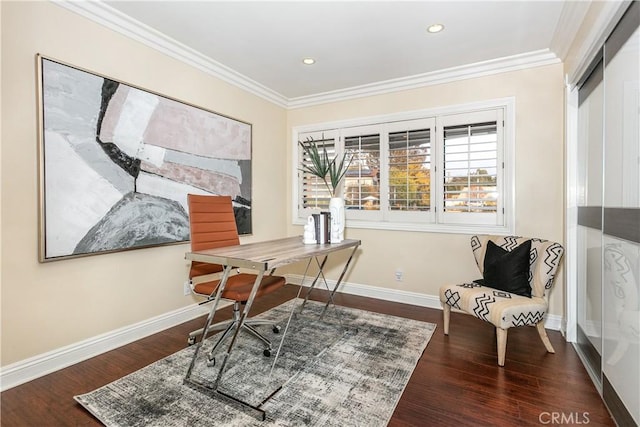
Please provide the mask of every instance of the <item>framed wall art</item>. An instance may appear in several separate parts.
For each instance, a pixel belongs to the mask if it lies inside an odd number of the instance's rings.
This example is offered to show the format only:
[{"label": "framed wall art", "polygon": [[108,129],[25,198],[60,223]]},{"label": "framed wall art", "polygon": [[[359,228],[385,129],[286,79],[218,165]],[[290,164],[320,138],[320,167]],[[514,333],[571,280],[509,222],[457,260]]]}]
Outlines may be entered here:
[{"label": "framed wall art", "polygon": [[251,234],[251,125],[246,123],[51,59],[38,55],[40,196],[40,262],[189,241],[187,193],[229,195],[233,198],[239,234]]}]

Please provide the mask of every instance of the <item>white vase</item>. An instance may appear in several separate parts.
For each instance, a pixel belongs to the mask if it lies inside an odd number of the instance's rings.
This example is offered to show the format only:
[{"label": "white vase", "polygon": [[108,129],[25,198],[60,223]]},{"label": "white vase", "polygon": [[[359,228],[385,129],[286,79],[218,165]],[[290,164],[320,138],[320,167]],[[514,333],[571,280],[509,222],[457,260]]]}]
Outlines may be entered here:
[{"label": "white vase", "polygon": [[344,240],[345,218],[345,206],[344,199],[339,197],[334,197],[330,199],[329,205],[329,209],[331,216],[331,243],[338,243]]}]

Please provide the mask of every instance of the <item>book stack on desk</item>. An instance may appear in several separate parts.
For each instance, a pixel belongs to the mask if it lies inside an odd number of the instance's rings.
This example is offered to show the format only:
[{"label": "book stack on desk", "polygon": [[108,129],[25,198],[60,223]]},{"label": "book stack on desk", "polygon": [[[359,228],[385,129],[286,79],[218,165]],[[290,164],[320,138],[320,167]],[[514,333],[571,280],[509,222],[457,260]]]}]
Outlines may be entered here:
[{"label": "book stack on desk", "polygon": [[323,211],[318,214],[312,214],[313,219],[314,221],[316,242],[320,244],[330,243],[331,229],[331,216],[330,212]]}]

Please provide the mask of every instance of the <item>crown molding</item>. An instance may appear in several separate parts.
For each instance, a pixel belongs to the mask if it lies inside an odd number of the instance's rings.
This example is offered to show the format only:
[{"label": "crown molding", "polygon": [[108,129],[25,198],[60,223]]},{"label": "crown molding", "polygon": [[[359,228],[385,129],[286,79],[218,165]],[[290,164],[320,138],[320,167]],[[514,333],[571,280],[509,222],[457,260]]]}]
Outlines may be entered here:
[{"label": "crown molding", "polygon": [[290,109],[377,95],[423,87],[496,74],[558,63],[560,62],[556,55],[548,49],[545,49],[522,54],[464,65],[436,71],[364,85],[302,97],[289,99],[288,105]]},{"label": "crown molding", "polygon": [[49,0],[56,4],[121,34],[137,41],[259,97],[287,109],[292,109],[389,93],[512,71],[558,63],[560,59],[548,49],[541,50],[415,75],[301,97],[288,98],[179,42],[138,21],[133,19],[100,1]]},{"label": "crown molding", "polygon": [[590,30],[578,48],[577,58],[582,58],[573,70],[568,70],[566,80],[570,87],[575,86],[586,71],[598,52],[621,18],[632,1],[624,0],[622,1],[613,1],[599,2],[602,8]]},{"label": "crown molding", "polygon": [[578,32],[589,9],[590,5],[590,1],[568,1],[564,3],[552,40],[550,48],[563,62]]},{"label": "crown molding", "polygon": [[121,34],[135,40],[202,71],[266,100],[282,107],[287,107],[287,98],[267,87],[245,76],[189,47],[126,15],[100,1],[49,0],[54,3]]}]

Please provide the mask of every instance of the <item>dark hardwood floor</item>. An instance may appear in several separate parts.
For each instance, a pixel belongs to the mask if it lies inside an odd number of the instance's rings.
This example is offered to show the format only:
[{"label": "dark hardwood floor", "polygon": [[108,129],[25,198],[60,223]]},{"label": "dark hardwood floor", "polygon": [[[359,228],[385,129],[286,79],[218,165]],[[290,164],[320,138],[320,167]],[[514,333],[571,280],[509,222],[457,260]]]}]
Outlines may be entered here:
[{"label": "dark hardwood floor", "polygon": [[[607,410],[571,344],[566,343],[559,332],[549,330],[549,337],[557,353],[547,354],[534,328],[518,328],[509,330],[505,368],[497,367],[494,329],[488,324],[463,314],[452,313],[449,337],[443,336],[442,311],[348,295],[336,295],[336,301],[342,305],[435,323],[437,328],[418,364],[396,408],[389,426],[528,426],[586,424],[590,426],[616,426]],[[180,325],[1,393],[0,423],[3,427],[18,426],[93,426],[101,424],[73,400],[73,396],[93,390],[186,347],[187,333],[202,326],[204,317]],[[263,311],[295,296],[298,287],[289,285],[276,293],[263,298],[254,304],[255,312]]]}]

